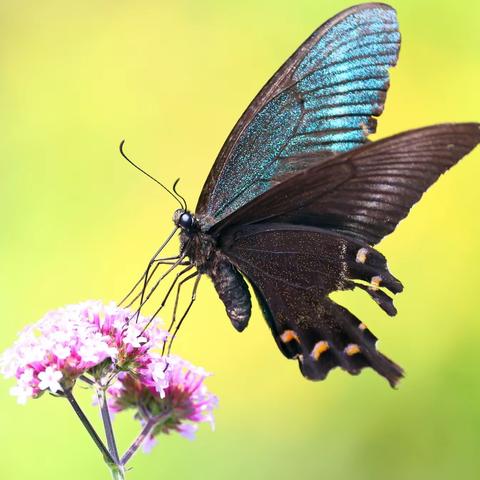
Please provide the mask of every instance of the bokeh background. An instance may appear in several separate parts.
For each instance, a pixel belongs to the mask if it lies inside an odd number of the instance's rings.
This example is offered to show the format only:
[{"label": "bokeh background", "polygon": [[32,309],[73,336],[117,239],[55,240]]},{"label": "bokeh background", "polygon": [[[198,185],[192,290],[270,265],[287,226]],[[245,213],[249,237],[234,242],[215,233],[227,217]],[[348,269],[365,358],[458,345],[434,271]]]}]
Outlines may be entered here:
[{"label": "bokeh background", "polygon": [[[172,227],[171,217],[176,205],[160,188],[130,167],[118,154],[118,142],[125,137],[127,151],[137,162],[169,185],[180,175],[180,188],[192,207],[219,148],[244,108],[271,74],[318,25],[353,2],[336,0],[154,1],[0,1],[0,81],[1,128],[0,192],[1,226],[0,244],[2,325],[1,351],[12,343],[18,330],[56,306],[90,298],[119,299]],[[240,336],[233,330],[209,281],[201,282],[199,298],[175,347],[178,353],[215,373],[208,384],[220,397],[214,434],[204,425],[194,443],[176,436],[164,437],[153,453],[136,457],[129,479],[288,479],[292,478],[419,479],[477,479],[480,471],[480,336],[478,279],[480,260],[480,147],[439,181],[379,249],[390,259],[391,270],[407,287],[395,301],[400,313],[391,320],[362,291],[339,297],[380,336],[380,349],[405,367],[407,376],[396,391],[370,370],[355,378],[334,370],[326,382],[310,383],[278,352],[256,307],[250,327]],[[403,41],[399,65],[394,69],[386,109],[379,123],[378,137],[436,122],[480,120],[480,3],[469,0],[401,0],[390,2],[398,9]],[[3,380],[0,386],[0,478],[18,480],[108,478],[108,473],[78,421],[63,400],[46,396],[21,408],[8,393],[11,384]],[[138,428],[127,416],[118,419],[121,445],[126,446]],[[98,417],[85,392],[81,399],[94,418]]]}]

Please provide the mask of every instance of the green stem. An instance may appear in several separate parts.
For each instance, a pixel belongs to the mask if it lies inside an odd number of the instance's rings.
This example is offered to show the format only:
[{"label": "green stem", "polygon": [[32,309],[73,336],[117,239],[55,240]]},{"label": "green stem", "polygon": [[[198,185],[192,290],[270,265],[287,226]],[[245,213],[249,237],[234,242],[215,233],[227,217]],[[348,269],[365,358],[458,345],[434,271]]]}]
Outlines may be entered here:
[{"label": "green stem", "polygon": [[65,390],[65,396],[74,410],[80,420],[96,445],[102,454],[105,462],[110,466],[115,465],[115,462],[107,448],[105,446],[79,405],[76,401],[73,395],[71,390]]},{"label": "green stem", "polygon": [[112,475],[112,478],[115,480],[125,480],[125,473],[123,467],[115,465],[109,465],[110,470]]},{"label": "green stem", "polygon": [[120,463],[119,456],[112,425],[111,420],[110,413],[108,407],[105,388],[99,387],[101,388],[97,388],[97,394],[106,437],[107,441],[108,449],[115,462],[118,466]]}]

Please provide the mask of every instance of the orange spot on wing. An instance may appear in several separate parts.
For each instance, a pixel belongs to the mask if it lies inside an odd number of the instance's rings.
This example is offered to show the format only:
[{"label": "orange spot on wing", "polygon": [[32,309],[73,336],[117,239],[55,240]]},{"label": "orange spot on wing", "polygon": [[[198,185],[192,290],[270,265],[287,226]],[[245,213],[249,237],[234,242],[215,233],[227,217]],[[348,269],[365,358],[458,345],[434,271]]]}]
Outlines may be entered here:
[{"label": "orange spot on wing", "polygon": [[329,345],[327,341],[320,341],[315,344],[315,345],[311,353],[310,356],[316,360],[320,359],[320,355],[329,349]]},{"label": "orange spot on wing", "polygon": [[380,276],[375,276],[371,278],[371,289],[374,290],[378,290],[380,286],[382,279],[382,277]]},{"label": "orange spot on wing", "polygon": [[360,353],[360,347],[356,344],[350,344],[344,349],[345,353],[349,356],[352,356],[358,353]]},{"label": "orange spot on wing", "polygon": [[280,336],[281,340],[285,343],[287,343],[293,340],[298,341],[296,342],[300,343],[300,341],[297,334],[292,330],[285,330]]}]

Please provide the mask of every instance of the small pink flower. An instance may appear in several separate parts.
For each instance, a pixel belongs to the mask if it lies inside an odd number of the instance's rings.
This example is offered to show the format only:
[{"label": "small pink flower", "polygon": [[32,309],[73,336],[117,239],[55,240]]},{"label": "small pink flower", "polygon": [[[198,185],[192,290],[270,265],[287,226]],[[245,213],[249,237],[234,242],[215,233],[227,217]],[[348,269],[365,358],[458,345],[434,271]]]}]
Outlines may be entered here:
[{"label": "small pink flower", "polygon": [[146,376],[149,377],[148,379],[150,382],[150,378],[153,383],[155,390],[161,398],[165,398],[165,390],[169,385],[169,377],[166,371],[168,366],[165,360],[156,358],[154,362],[152,357],[152,361],[150,361],[147,368],[147,372]]},{"label": "small pink flower", "polygon": [[150,453],[151,451],[157,443],[157,442],[156,438],[152,435],[148,435],[143,442],[142,447],[142,449],[144,453]]},{"label": "small pink flower", "polygon": [[196,424],[181,424],[177,429],[180,434],[186,438],[190,440],[192,440],[195,438],[195,434],[198,429],[198,425]]},{"label": "small pink flower", "polygon": [[62,372],[55,370],[52,366],[48,366],[44,371],[38,373],[38,378],[39,382],[38,387],[41,390],[49,390],[53,393],[56,393],[63,390],[59,382],[62,378]]},{"label": "small pink flower", "polygon": [[61,343],[57,343],[53,348],[52,351],[53,355],[55,355],[58,359],[63,360],[67,359],[70,355],[71,354],[71,350],[69,346],[62,345]]},{"label": "small pink flower", "polygon": [[141,346],[148,342],[148,338],[143,334],[143,328],[136,323],[130,323],[127,329],[126,334],[124,338],[124,343],[133,347],[134,348],[141,348]]},{"label": "small pink flower", "polygon": [[17,384],[10,389],[10,394],[16,397],[19,404],[25,404],[29,398],[34,394],[33,389],[30,384],[33,379],[33,369],[27,369],[20,376],[18,380]]}]

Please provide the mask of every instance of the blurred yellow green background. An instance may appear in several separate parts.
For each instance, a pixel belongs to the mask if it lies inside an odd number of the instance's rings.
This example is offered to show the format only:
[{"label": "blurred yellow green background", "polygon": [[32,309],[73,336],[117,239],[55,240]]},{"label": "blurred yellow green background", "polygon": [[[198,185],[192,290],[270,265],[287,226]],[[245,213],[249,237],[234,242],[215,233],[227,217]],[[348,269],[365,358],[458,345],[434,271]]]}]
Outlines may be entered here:
[{"label": "blurred yellow green background", "polygon": [[[180,189],[192,207],[219,148],[244,108],[271,74],[318,25],[353,2],[336,0],[198,1],[0,1],[0,88],[1,122],[0,201],[2,216],[0,243],[2,324],[1,351],[12,343],[18,330],[52,308],[90,298],[119,299],[172,227],[171,218],[176,205],[161,189],[130,167],[118,154],[118,143],[125,137],[127,151],[137,162],[169,185],[180,175]],[[357,292],[339,297],[380,336],[379,348],[406,368],[406,377],[396,391],[370,370],[355,378],[334,370],[326,382],[312,383],[302,379],[295,364],[281,357],[256,307],[250,327],[240,336],[233,330],[209,281],[201,282],[199,298],[175,346],[176,352],[215,373],[208,384],[220,399],[214,434],[204,425],[194,443],[176,436],[164,437],[150,455],[138,455],[128,479],[257,479],[326,478],[368,480],[372,479],[480,479],[480,336],[478,279],[480,260],[480,147],[434,186],[396,231],[379,246],[406,289],[395,301],[400,313],[391,320],[364,294]],[[469,0],[392,0],[398,11],[403,39],[399,65],[394,69],[386,109],[379,122],[378,137],[437,122],[480,120],[480,3]],[[66,402],[46,396],[21,408],[8,393],[11,382],[0,382],[0,478],[5,479],[108,479],[108,471]],[[138,428],[128,417],[118,419],[121,445],[126,446]],[[88,407],[89,395],[80,397],[96,421],[97,411]]]}]

